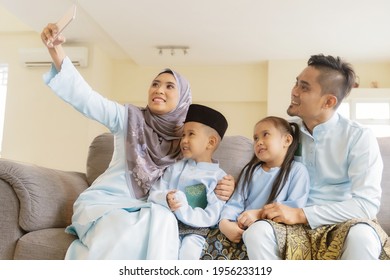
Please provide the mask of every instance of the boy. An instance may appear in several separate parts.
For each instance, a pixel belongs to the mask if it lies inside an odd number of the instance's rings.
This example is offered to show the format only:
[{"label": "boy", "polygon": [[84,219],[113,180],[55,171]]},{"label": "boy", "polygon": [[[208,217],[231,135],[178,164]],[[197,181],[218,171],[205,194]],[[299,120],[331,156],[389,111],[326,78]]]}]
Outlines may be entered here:
[{"label": "boy", "polygon": [[216,197],[214,190],[218,182],[226,173],[219,166],[218,162],[212,159],[213,154],[222,139],[227,128],[228,124],[224,116],[219,112],[209,107],[197,104],[193,104],[189,107],[184,124],[183,133],[180,145],[183,159],[168,167],[161,178],[151,188],[148,200],[152,202],[160,204],[169,208],[175,215],[179,222],[179,237],[181,244],[179,251],[179,259],[199,259],[205,242],[205,238],[208,232],[208,228],[217,224],[224,202]]}]

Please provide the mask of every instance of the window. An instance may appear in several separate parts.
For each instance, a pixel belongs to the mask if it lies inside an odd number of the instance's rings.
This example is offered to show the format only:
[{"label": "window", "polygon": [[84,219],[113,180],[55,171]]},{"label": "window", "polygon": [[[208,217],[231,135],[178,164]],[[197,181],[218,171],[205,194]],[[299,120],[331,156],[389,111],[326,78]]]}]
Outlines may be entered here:
[{"label": "window", "polygon": [[390,89],[366,89],[356,88],[358,89],[353,89],[350,95],[339,107],[338,112],[342,115],[352,120],[355,120],[363,125],[371,128],[377,137],[381,137],[390,136]]},{"label": "window", "polygon": [[8,66],[3,64],[0,64],[0,154],[1,156],[1,151],[3,135],[4,119],[5,112],[6,96],[7,88],[8,70]]}]

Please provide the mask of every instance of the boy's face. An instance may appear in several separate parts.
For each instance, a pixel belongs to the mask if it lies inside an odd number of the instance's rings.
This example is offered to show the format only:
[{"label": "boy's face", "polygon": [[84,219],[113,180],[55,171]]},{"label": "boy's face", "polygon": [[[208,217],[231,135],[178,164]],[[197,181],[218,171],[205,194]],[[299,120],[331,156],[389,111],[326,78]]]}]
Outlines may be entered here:
[{"label": "boy's face", "polygon": [[151,111],[156,114],[160,115],[168,113],[172,111],[177,107],[179,100],[179,91],[177,83],[173,75],[169,73],[163,73],[158,76],[153,80],[151,85],[149,89],[148,106]]},{"label": "boy's face", "polygon": [[185,122],[183,129],[183,133],[180,144],[182,153],[185,158],[190,158],[197,162],[211,162],[211,152],[209,143],[210,139],[210,135],[208,127],[200,123],[194,122]]}]

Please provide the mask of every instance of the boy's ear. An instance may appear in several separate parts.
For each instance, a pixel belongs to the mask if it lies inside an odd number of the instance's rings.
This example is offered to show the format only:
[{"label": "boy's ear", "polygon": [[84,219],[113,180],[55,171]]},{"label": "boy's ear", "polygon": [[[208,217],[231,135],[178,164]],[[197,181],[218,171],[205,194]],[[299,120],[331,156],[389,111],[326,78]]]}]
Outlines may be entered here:
[{"label": "boy's ear", "polygon": [[209,145],[211,148],[215,148],[218,142],[218,139],[216,135],[213,135],[209,136]]}]

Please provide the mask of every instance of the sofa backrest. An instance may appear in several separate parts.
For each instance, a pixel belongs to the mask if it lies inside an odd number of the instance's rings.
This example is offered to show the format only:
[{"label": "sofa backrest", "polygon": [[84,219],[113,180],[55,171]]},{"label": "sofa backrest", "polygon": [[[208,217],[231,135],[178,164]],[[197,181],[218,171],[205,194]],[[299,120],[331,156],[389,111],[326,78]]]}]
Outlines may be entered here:
[{"label": "sofa backrest", "polygon": [[[218,149],[215,153],[214,158],[219,160],[221,167],[229,174],[233,175],[236,179],[244,166],[251,158],[253,154],[252,141],[245,137],[241,136],[225,136]],[[113,135],[110,133],[105,133],[97,136],[93,141],[90,146],[87,162],[86,174],[88,183],[90,184],[101,174],[106,170],[112,157],[113,149]],[[381,209],[378,215],[378,219],[382,226],[389,235],[390,233],[390,137],[386,137],[384,138],[378,138],[378,140],[384,165],[382,181],[382,200]]]},{"label": "sofa backrest", "polygon": [[[227,173],[232,175],[237,179],[238,176],[241,170],[251,158],[253,154],[252,141],[245,137],[241,136],[225,136],[213,157],[218,160],[222,169]],[[104,133],[97,136],[92,142],[89,148],[88,158],[87,159],[86,174],[89,185],[101,174],[106,170],[112,157],[113,151],[113,135],[110,133]]]},{"label": "sofa backrest", "polygon": [[110,133],[104,133],[95,137],[91,144],[90,143],[89,150],[87,159],[86,170],[86,175],[88,184],[91,185],[94,180],[99,176],[107,169],[112,158],[114,147],[114,136]]}]

